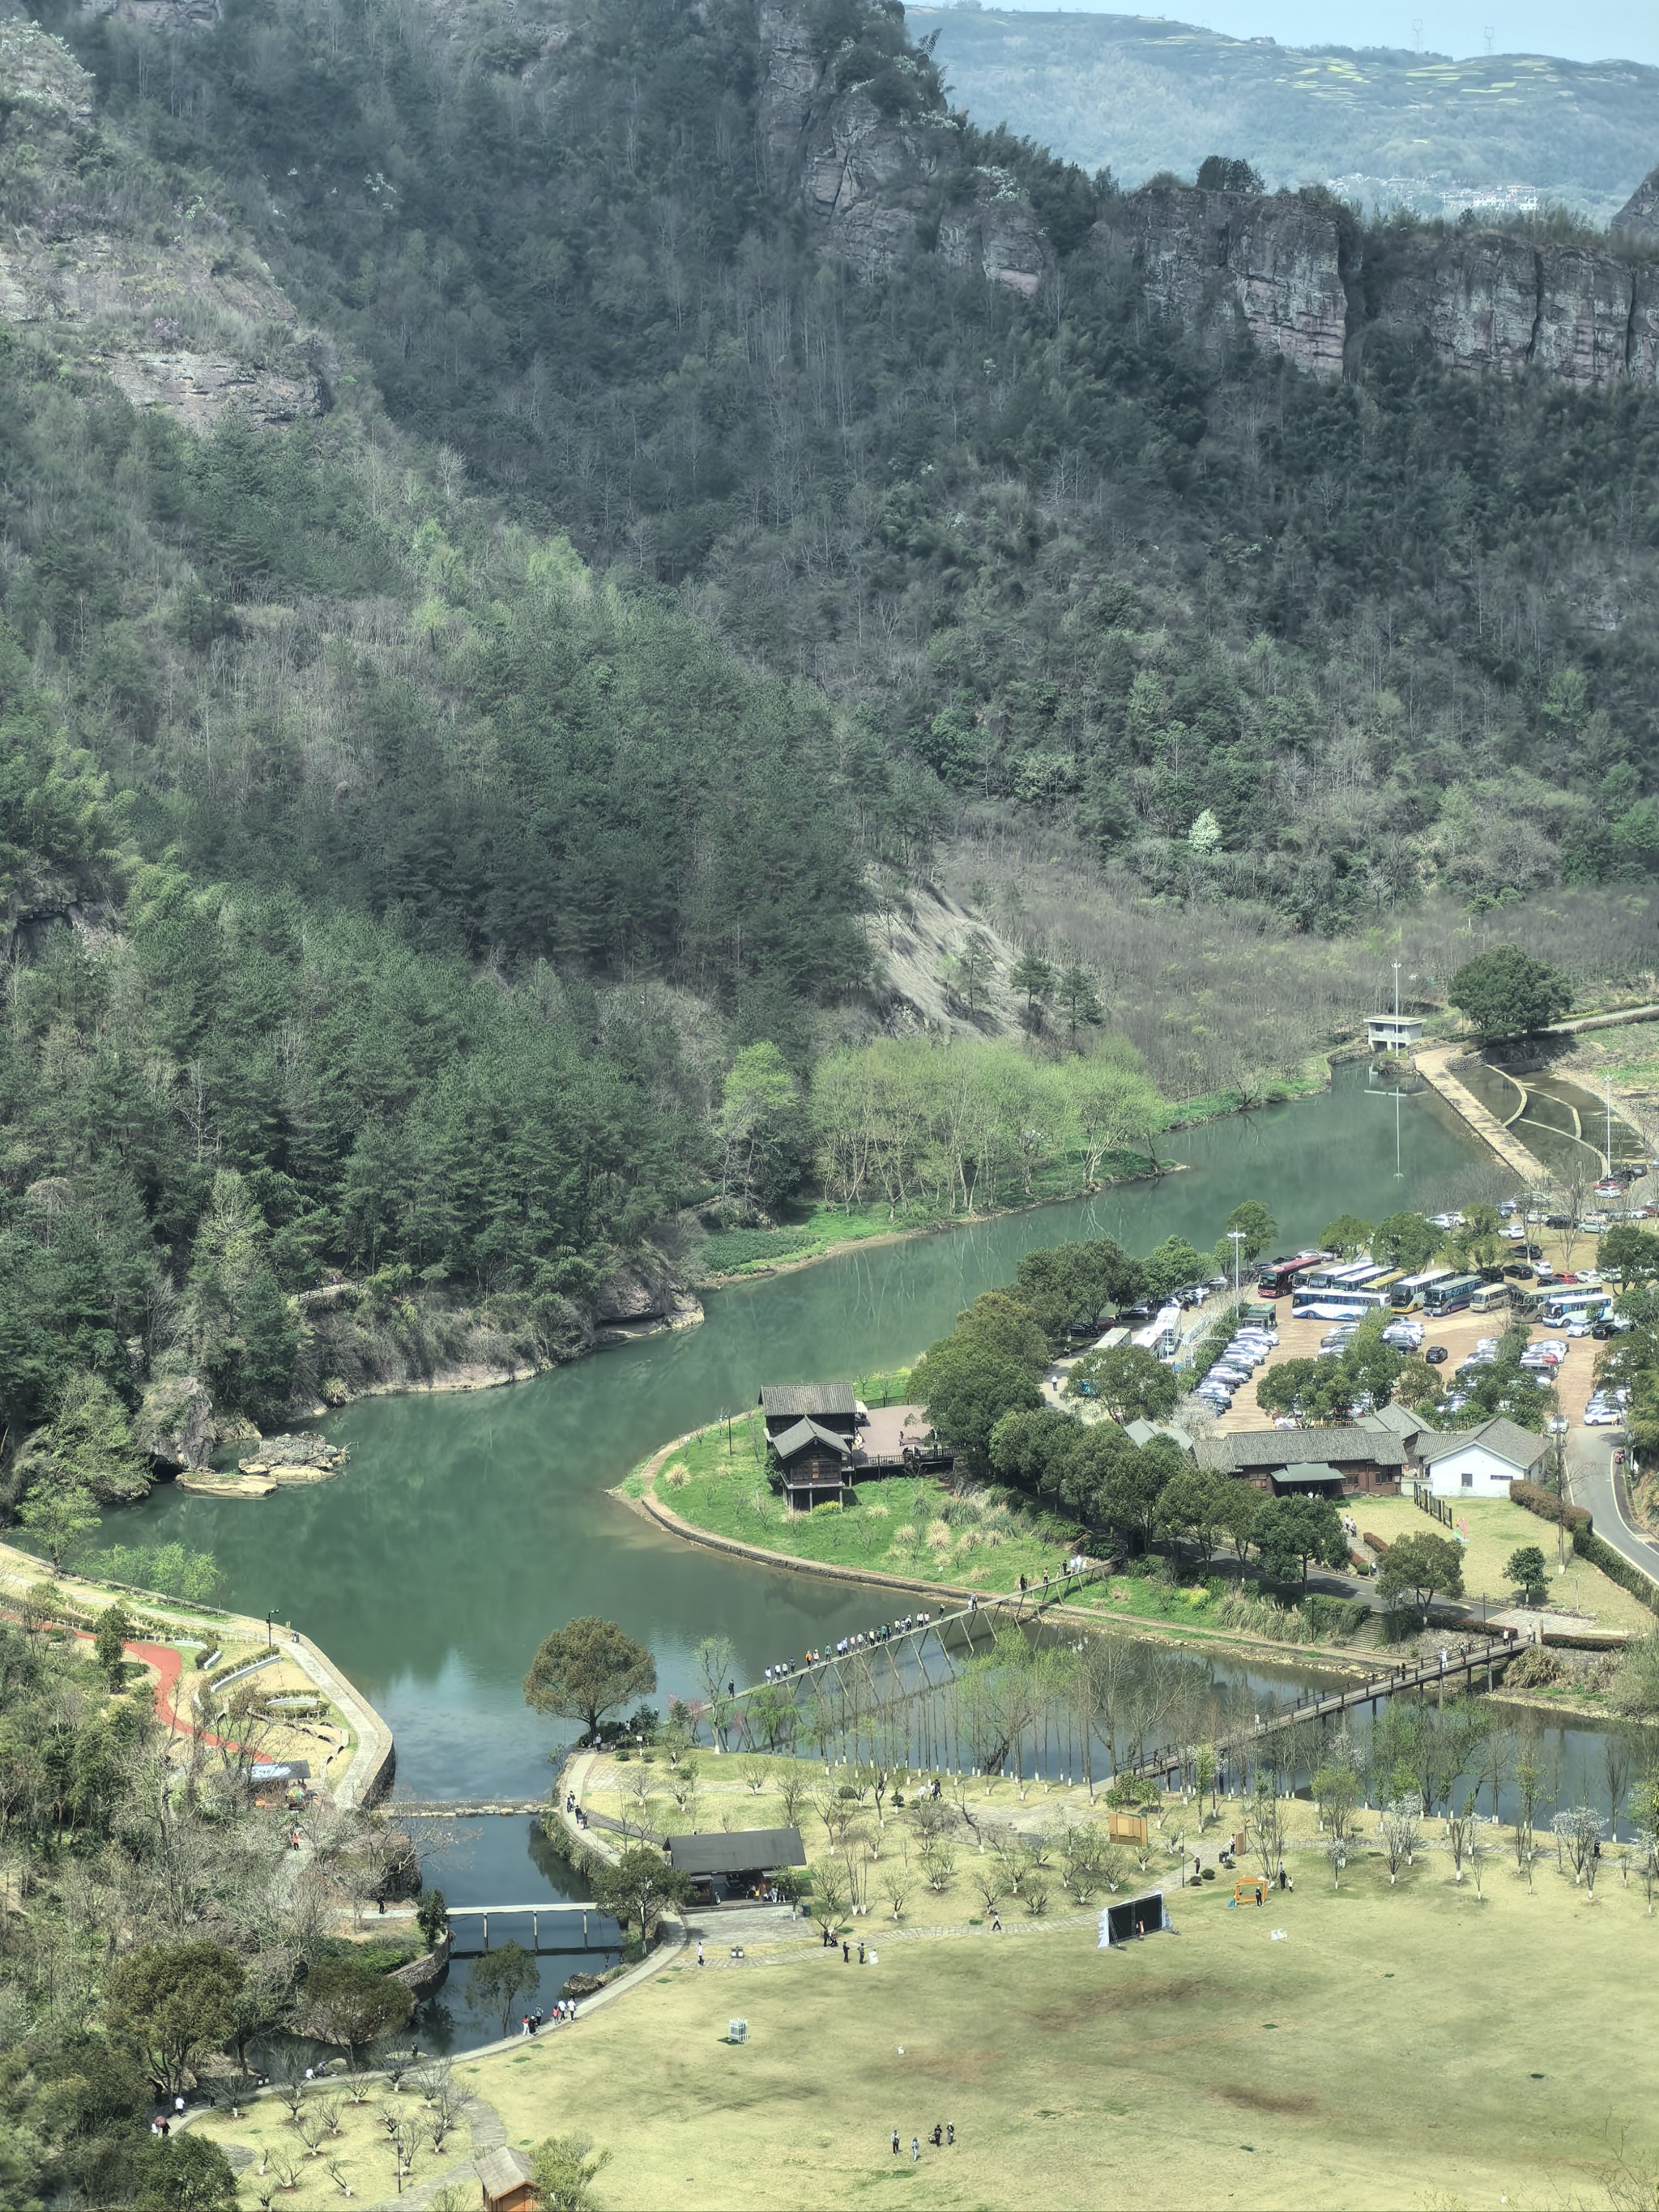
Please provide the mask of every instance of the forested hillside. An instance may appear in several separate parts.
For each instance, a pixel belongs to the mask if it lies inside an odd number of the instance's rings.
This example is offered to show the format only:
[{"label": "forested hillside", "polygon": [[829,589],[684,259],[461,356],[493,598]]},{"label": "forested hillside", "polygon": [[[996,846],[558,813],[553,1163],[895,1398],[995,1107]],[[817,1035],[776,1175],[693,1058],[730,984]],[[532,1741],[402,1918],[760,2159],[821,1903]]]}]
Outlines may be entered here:
[{"label": "forested hillside", "polygon": [[[859,708],[874,750],[921,769],[951,823],[985,809],[1071,831],[1152,892],[1256,900],[1303,927],[1340,928],[1440,885],[1461,899],[1518,896],[1553,879],[1644,881],[1659,845],[1650,787],[1659,731],[1648,626],[1629,617],[1651,587],[1658,403],[1650,391],[1447,378],[1405,335],[1371,334],[1364,380],[1323,386],[1147,317],[1127,271],[1092,239],[1109,185],[944,117],[933,70],[890,14],[848,1],[799,15],[835,99],[935,126],[956,161],[1031,212],[1054,270],[1033,298],[915,252],[898,282],[860,281],[760,179],[756,121],[795,17],[647,0],[580,0],[549,27],[511,30],[486,9],[432,15],[364,3],[328,12],[230,7],[216,30],[169,47],[167,88],[153,82],[149,35],[110,15],[65,22],[115,114],[179,177],[212,170],[306,311],[363,350],[392,410],[641,588],[657,585],[778,674],[812,677]],[[1414,234],[1396,225],[1366,240],[1368,283]]]},{"label": "forested hillside", "polygon": [[1105,166],[1131,186],[1166,168],[1188,174],[1220,143],[1252,161],[1273,187],[1349,178],[1364,204],[1380,189],[1416,186],[1415,201],[1432,204],[1432,186],[1528,186],[1601,222],[1616,211],[1659,155],[1659,70],[1628,62],[1574,63],[1538,54],[1495,53],[1456,58],[1401,48],[1296,47],[1226,34],[1160,16],[982,8],[966,3],[909,11],[917,35],[938,33],[937,56],[957,102],[983,125],[1003,121],[1091,172]]},{"label": "forested hillside", "polygon": [[[433,1305],[463,1309],[507,1364],[580,1348],[614,1269],[684,1210],[739,1230],[807,1197],[951,1206],[1052,1188],[1147,1139],[1163,1109],[1115,1026],[1129,1017],[1165,1088],[1262,1095],[1370,972],[1312,940],[1410,921],[1426,974],[1478,912],[1570,891],[1600,916],[1594,963],[1646,962],[1659,818],[1651,595],[1659,403],[1647,387],[1450,378],[1403,331],[1371,331],[1360,374],[1324,383],[1147,309],[1140,276],[1102,241],[1115,188],[945,113],[933,68],[891,10],[589,0],[533,28],[490,12],[280,2],[189,29],[57,14],[95,87],[52,39],[3,26],[0,465],[9,968],[1,1329],[8,1432],[96,1417],[123,1466],[147,1384],[200,1381],[222,1413],[266,1421],[335,1381],[314,1303],[343,1274],[382,1339],[428,1359]],[[956,884],[983,908],[975,847],[1070,870],[1071,911],[1034,939],[1011,884],[1000,952],[964,923],[929,984],[959,1026],[1005,1039],[939,1066],[844,1056],[903,1010],[884,994],[941,842]],[[854,266],[803,205],[779,87],[799,64],[811,126],[903,130],[930,152],[872,260]],[[999,283],[933,243],[1002,226],[1042,272]],[[1368,270],[1422,242],[1400,226],[1364,240]],[[1547,941],[1562,925],[1527,906],[1506,927]]]}]

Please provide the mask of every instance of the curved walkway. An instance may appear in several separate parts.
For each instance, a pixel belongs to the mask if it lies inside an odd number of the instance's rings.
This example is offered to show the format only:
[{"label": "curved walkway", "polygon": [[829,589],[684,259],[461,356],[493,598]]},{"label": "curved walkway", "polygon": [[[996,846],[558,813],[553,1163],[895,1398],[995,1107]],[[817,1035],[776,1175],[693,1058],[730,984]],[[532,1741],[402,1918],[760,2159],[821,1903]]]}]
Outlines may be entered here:
[{"label": "curved walkway", "polygon": [[1450,1060],[1468,1056],[1471,1048],[1465,1042],[1425,1048],[1415,1054],[1415,1066],[1427,1082],[1447,1101],[1481,1140],[1530,1188],[1547,1188],[1552,1177],[1543,1164],[1449,1070]]},{"label": "curved walkway", "polygon": [[1611,1462],[1613,1448],[1599,1432],[1574,1429],[1569,1438],[1567,1449],[1571,1492],[1575,1501],[1588,1506],[1593,1516],[1595,1534],[1611,1547],[1626,1562],[1655,1582],[1659,1583],[1659,1546],[1638,1529],[1627,1514],[1627,1498],[1623,1476],[1615,1471]]}]

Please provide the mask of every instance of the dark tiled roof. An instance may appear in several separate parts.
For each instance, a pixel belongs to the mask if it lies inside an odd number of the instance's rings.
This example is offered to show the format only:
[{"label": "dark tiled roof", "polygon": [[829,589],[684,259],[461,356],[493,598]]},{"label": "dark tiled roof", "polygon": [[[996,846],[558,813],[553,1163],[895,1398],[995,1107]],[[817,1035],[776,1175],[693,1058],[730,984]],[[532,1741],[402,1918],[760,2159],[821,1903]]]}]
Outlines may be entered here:
[{"label": "dark tiled roof", "polygon": [[856,1394],[852,1383],[838,1382],[821,1385],[766,1386],[760,1391],[760,1406],[767,1417],[856,1416]]},{"label": "dark tiled roof", "polygon": [[1475,1443],[1522,1471],[1531,1468],[1548,1450],[1547,1439],[1504,1417],[1496,1417],[1475,1429],[1441,1435],[1421,1442],[1420,1456],[1426,1466]]},{"label": "dark tiled roof", "polygon": [[1242,1431],[1201,1439],[1194,1446],[1194,1458],[1200,1466],[1233,1473],[1306,1464],[1370,1462],[1382,1468],[1403,1468],[1410,1457],[1401,1439],[1382,1430],[1353,1427]]},{"label": "dark tiled roof", "polygon": [[809,1419],[801,1419],[772,1439],[772,1449],[781,1462],[786,1462],[815,1443],[832,1449],[844,1460],[851,1457],[853,1448],[846,1437]]},{"label": "dark tiled roof", "polygon": [[1419,1437],[1427,1426],[1422,1417],[1396,1402],[1391,1402],[1370,1416],[1359,1425],[1363,1428],[1382,1428],[1402,1438]]},{"label": "dark tiled roof", "polygon": [[679,1871],[692,1875],[732,1874],[787,1866],[804,1866],[806,1862],[801,1835],[796,1827],[777,1829],[696,1833],[670,1837],[667,1848],[670,1863]]}]

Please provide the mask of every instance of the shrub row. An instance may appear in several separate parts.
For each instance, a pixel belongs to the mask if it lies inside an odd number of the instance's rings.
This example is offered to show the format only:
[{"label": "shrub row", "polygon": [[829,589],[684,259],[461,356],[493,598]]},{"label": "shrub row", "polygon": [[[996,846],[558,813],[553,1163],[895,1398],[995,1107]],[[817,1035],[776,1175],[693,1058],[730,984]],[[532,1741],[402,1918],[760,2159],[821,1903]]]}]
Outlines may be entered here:
[{"label": "shrub row", "polygon": [[1392,1547],[1379,1536],[1368,1532],[1362,1532],[1363,1541],[1375,1552],[1379,1558],[1385,1557]]},{"label": "shrub row", "polygon": [[1565,1503],[1553,1491],[1524,1479],[1515,1479],[1508,1486],[1510,1500],[1553,1523],[1561,1522],[1570,1532],[1591,1531],[1594,1517],[1588,1509]]},{"label": "shrub row", "polygon": [[1655,1612],[1659,1613],[1659,1588],[1644,1574],[1589,1529],[1575,1528],[1572,1534],[1573,1552]]}]

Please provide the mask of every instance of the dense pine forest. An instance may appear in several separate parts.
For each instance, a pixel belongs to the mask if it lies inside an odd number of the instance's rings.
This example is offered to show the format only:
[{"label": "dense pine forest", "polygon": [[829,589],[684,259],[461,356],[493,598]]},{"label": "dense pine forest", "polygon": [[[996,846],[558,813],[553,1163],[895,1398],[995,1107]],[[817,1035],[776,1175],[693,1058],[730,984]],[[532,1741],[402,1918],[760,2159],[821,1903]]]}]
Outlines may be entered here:
[{"label": "dense pine forest", "polygon": [[[169,47],[164,82],[149,37],[107,15],[64,26],[171,191],[214,179],[307,313],[362,352],[391,411],[644,592],[670,592],[744,653],[854,704],[885,752],[922,773],[951,820],[985,809],[1066,829],[1157,894],[1187,892],[1195,856],[1208,893],[1260,901],[1306,928],[1340,929],[1438,885],[1462,897],[1523,894],[1549,882],[1644,881],[1659,848],[1650,769],[1659,733],[1647,626],[1626,618],[1651,588],[1659,406],[1650,392],[1448,379],[1405,341],[1372,344],[1363,382],[1319,383],[1148,319],[1123,271],[1088,242],[1115,185],[957,118],[962,157],[1030,201],[1057,269],[1032,301],[917,253],[900,281],[868,283],[805,235],[799,215],[763,184],[755,119],[765,54],[750,8],[627,0],[572,6],[545,27],[481,11],[398,11],[230,5],[215,32]],[[805,11],[836,78],[899,120],[941,112],[937,74],[891,10],[842,0]],[[1366,238],[1366,281],[1379,281],[1415,234],[1404,219]]]},{"label": "dense pine forest", "polygon": [[[1646,389],[1448,378],[1404,338],[1375,337],[1360,378],[1322,383],[1156,318],[1091,230],[1118,188],[945,110],[937,71],[893,9],[821,3],[802,18],[830,90],[939,141],[1037,226],[1048,270],[1030,297],[918,250],[889,275],[860,273],[816,237],[760,145],[771,15],[605,0],[536,26],[505,13],[232,3],[210,27],[47,10],[54,38],[7,24],[0,193],[55,302],[0,328],[0,518],[8,945],[0,1389],[15,1501],[91,1406],[109,1448],[94,1490],[130,1495],[155,1431],[146,1388],[198,1381],[222,1417],[270,1425],[334,1382],[302,1297],[345,1279],[416,1365],[446,1355],[429,1315],[465,1308],[506,1362],[579,1351],[617,1261],[768,1220],[803,1200],[968,1206],[1068,1187],[1149,1142],[1173,1095],[1262,1096],[1364,991],[1392,933],[1431,994],[1486,914],[1590,974],[1640,968],[1659,831],[1651,634],[1659,404]],[[888,967],[934,882],[1003,932],[958,928],[926,981],[957,1032],[988,1032],[945,1072],[905,1055],[922,1016]],[[996,870],[1020,853],[1059,870],[1066,910],[1039,916]],[[145,404],[180,360],[228,379],[233,404]],[[86,245],[122,261],[127,287],[63,289]],[[1366,238],[1368,270],[1412,246],[1399,223]],[[1223,1036],[1226,997],[1249,998],[1250,1034]]]}]

